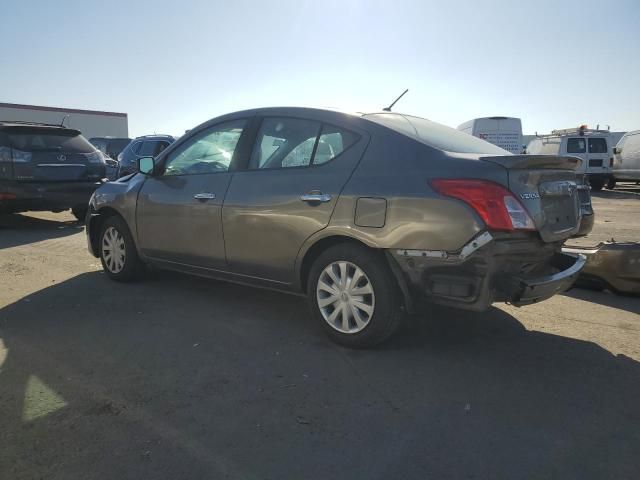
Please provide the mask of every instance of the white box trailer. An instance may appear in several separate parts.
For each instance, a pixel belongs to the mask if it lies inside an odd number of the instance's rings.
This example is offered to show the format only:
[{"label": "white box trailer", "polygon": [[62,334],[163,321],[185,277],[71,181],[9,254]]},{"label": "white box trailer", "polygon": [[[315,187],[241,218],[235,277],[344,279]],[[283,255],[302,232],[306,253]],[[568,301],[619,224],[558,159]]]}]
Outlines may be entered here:
[{"label": "white box trailer", "polygon": [[112,136],[117,137],[128,137],[128,118],[126,113],[76,109],[6,103],[0,103],[0,121],[18,121],[57,124],[61,124],[64,120],[64,126],[79,130],[85,138]]},{"label": "white box trailer", "polygon": [[523,149],[522,136],[522,124],[520,118],[499,116],[476,118],[457,126],[459,130],[487,141],[514,154],[521,154]]}]

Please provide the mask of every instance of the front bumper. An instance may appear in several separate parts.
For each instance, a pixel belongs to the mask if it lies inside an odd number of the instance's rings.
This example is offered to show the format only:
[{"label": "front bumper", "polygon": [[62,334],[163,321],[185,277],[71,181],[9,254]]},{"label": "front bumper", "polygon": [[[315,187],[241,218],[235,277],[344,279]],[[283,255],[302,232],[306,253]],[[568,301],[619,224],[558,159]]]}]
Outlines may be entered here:
[{"label": "front bumper", "polygon": [[16,198],[0,200],[0,211],[10,212],[33,211],[62,211],[80,205],[86,205],[94,191],[104,183],[101,181],[84,182],[0,182],[0,191],[13,194]]},{"label": "front bumper", "polygon": [[[471,310],[484,311],[494,302],[505,302],[518,306],[539,302],[570,288],[585,265],[585,257],[561,253],[561,245],[557,243],[545,243],[536,235],[531,233],[490,235],[486,232],[469,243],[478,247],[470,253],[464,256],[464,248],[455,253],[399,250],[388,251],[393,263],[392,268],[401,283],[401,288],[412,305],[419,305],[422,300]],[[488,235],[489,241],[477,242]]]}]

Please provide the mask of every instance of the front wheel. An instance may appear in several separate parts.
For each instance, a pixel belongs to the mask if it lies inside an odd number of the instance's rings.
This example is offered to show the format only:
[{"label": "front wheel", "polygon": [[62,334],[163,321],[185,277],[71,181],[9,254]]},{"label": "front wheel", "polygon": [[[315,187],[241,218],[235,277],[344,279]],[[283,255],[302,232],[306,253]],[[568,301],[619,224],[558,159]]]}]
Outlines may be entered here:
[{"label": "front wheel", "polygon": [[330,248],[323,252],[314,263],[309,274],[308,289],[308,299],[314,316],[331,338],[338,343],[352,348],[365,348],[372,347],[384,341],[393,334],[401,322],[402,314],[400,292],[394,277],[383,257],[380,253],[356,245],[342,244]]},{"label": "front wheel", "polygon": [[101,262],[104,270],[112,280],[124,282],[135,280],[139,275],[143,269],[143,265],[138,256],[132,235],[123,219],[117,216],[111,216],[105,220],[100,230],[99,245]]}]

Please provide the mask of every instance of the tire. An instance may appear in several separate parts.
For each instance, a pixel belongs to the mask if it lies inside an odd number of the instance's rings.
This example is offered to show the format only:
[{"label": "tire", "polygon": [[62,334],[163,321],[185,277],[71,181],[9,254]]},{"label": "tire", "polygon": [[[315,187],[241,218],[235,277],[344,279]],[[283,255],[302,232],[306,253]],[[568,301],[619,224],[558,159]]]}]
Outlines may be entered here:
[{"label": "tire", "polygon": [[99,238],[99,252],[101,263],[106,274],[113,280],[121,282],[129,282],[137,279],[144,269],[144,265],[139,258],[132,235],[124,220],[118,216],[111,216],[106,219],[101,226]]},{"label": "tire", "polygon": [[606,188],[610,190],[614,190],[616,186],[616,182],[615,178],[610,178],[607,183],[607,184]]},{"label": "tire", "polygon": [[88,206],[84,205],[79,205],[75,206],[71,209],[72,213],[76,218],[79,221],[84,223],[86,219],[86,215],[88,210]]},{"label": "tire", "polygon": [[[307,296],[314,318],[321,324],[325,331],[336,343],[353,348],[369,348],[379,344],[388,338],[396,331],[402,320],[401,295],[395,278],[383,256],[379,253],[357,245],[349,244],[341,244],[329,248],[318,257],[311,267],[307,283],[308,287]],[[342,278],[349,279],[341,283]],[[353,294],[356,290],[362,294]],[[354,279],[357,283],[351,286]]]},{"label": "tire", "polygon": [[593,191],[600,191],[604,188],[605,180],[602,178],[592,178],[594,179],[589,179],[590,184]]}]

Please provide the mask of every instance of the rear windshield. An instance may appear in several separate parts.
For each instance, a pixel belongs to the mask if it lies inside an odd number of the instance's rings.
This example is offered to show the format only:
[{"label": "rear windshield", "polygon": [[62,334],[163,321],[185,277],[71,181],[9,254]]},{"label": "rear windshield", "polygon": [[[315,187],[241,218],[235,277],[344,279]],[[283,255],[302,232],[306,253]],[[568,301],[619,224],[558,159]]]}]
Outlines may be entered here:
[{"label": "rear windshield", "polygon": [[385,126],[435,148],[449,152],[464,153],[473,153],[497,155],[511,155],[511,153],[490,143],[463,132],[422,118],[391,113],[389,114],[373,114],[365,115],[365,118]]},{"label": "rear windshield", "polygon": [[83,137],[76,131],[70,130],[66,131],[61,129],[53,131],[49,129],[28,128],[30,129],[19,128],[21,129],[5,129],[11,147],[19,150],[32,152],[35,151],[58,151],[68,153],[91,153],[96,149]]},{"label": "rear windshield", "polygon": [[589,138],[588,143],[590,153],[607,153],[607,144],[606,139],[602,138]]}]

